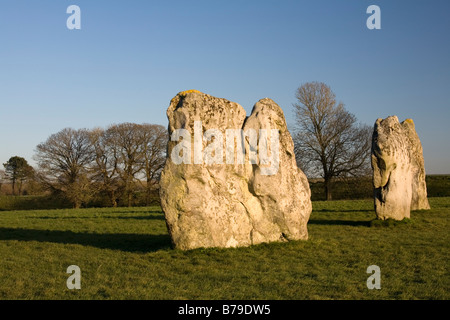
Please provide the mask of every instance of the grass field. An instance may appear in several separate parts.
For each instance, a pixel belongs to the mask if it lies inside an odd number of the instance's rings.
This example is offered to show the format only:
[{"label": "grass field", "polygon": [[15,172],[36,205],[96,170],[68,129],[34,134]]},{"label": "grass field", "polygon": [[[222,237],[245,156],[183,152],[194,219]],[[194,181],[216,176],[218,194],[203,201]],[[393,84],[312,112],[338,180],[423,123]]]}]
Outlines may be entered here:
[{"label": "grass field", "polygon": [[[184,252],[172,249],[160,207],[103,209],[12,211],[0,211],[0,299],[395,299],[450,299],[449,250],[449,232],[450,198],[430,198],[432,210],[413,212],[409,222],[387,227],[370,224],[375,217],[371,200],[313,202],[313,211],[308,226],[310,237],[308,241],[265,244],[246,248],[226,249],[201,249]],[[66,270],[69,265],[78,265],[81,269],[81,290],[69,290],[66,286],[67,275]],[[375,264],[381,268],[381,290],[369,290],[366,285],[367,277],[366,268]]]}]

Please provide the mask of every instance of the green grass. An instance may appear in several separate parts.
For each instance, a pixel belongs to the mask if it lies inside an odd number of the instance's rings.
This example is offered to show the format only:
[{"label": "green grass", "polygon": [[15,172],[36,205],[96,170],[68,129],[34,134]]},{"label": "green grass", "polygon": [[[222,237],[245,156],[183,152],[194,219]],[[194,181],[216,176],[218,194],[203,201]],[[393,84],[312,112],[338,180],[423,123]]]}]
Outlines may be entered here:
[{"label": "green grass", "polygon": [[[186,252],[172,249],[164,219],[159,207],[135,208],[26,211],[0,211],[0,299],[450,299],[450,279],[448,267],[450,198],[430,198],[432,210],[412,212],[410,221],[381,227],[371,222],[375,218],[372,201],[361,200],[351,201],[313,202],[313,211],[308,226],[310,240],[265,244],[246,248],[224,249],[199,249]],[[81,268],[81,290],[70,290],[66,288],[67,267],[74,264]],[[369,265],[378,265],[381,269],[381,290],[369,290],[365,284],[370,275],[365,272]]]}]

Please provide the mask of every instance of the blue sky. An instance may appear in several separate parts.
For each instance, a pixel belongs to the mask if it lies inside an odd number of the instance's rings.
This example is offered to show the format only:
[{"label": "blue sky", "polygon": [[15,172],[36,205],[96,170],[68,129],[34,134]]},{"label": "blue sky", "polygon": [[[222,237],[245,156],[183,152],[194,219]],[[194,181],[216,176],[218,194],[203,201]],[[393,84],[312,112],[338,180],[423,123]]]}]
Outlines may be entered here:
[{"label": "blue sky", "polygon": [[[295,89],[305,82],[320,81],[329,85],[336,95],[360,121],[372,126],[377,119],[396,114],[401,121],[412,117],[423,146],[427,173],[450,173],[450,18],[450,1],[392,1],[364,0],[320,1],[280,0],[276,1],[252,0],[167,1],[131,0],[127,1],[41,0],[0,0],[0,160],[2,164],[15,155],[25,157],[31,164],[36,145],[65,127],[90,128],[124,122],[167,124],[165,113],[171,98],[179,91],[194,89],[240,103],[248,112],[259,99],[269,97],[276,101],[284,110],[288,123],[293,121],[292,105],[295,101]],[[366,27],[367,7],[376,3],[381,9],[381,30],[370,30]],[[68,30],[66,8],[73,3],[81,8],[81,30]]]}]

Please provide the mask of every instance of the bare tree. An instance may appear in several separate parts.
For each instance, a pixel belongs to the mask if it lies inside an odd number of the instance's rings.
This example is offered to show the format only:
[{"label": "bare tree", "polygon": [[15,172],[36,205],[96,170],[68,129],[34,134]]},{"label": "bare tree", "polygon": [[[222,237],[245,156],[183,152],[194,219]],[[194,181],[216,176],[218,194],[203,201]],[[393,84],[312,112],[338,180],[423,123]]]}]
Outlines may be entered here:
[{"label": "bare tree", "polygon": [[318,82],[310,82],[303,85],[297,89],[296,96],[298,103],[294,104],[296,119],[296,126],[294,140],[298,165],[309,175],[320,175],[324,180],[326,200],[332,200],[332,182],[334,178],[339,177],[357,176],[367,173],[369,168],[370,145],[372,128],[366,125],[356,123],[356,117],[345,109],[343,103],[337,103],[334,94],[326,84]]},{"label": "bare tree", "polygon": [[78,208],[89,200],[93,193],[91,182],[89,175],[89,168],[95,158],[95,151],[90,141],[89,131],[85,129],[75,130],[70,128],[66,128],[57,133],[50,136],[45,142],[37,145],[35,157],[40,170],[40,179],[51,191],[62,192],[72,203],[74,208]]},{"label": "bare tree", "polygon": [[168,137],[167,129],[160,125],[144,124],[139,127],[140,131],[142,144],[142,165],[145,176],[146,202],[146,206],[150,205],[151,192],[155,189],[159,181],[160,174],[164,166],[166,157],[166,152]]},{"label": "bare tree", "polygon": [[123,185],[128,207],[132,205],[132,200],[134,188],[137,181],[136,179],[138,174],[143,168],[143,152],[142,152],[144,143],[143,136],[140,132],[141,125],[130,123],[120,123],[122,124],[111,125],[106,131],[105,135],[108,142],[111,154],[114,158],[113,162],[117,165],[115,169]]},{"label": "bare tree", "polygon": [[140,183],[146,190],[146,203],[150,203],[151,194],[156,188],[165,159],[166,146],[168,138],[166,129],[160,125],[125,123],[112,125],[108,129],[96,128],[92,130],[81,129],[77,130],[67,128],[49,137],[46,142],[39,144],[36,149],[35,158],[38,162],[39,168],[37,176],[40,183],[55,193],[62,193],[72,202],[74,207],[77,208],[86,203],[95,195],[107,195],[110,203],[114,207],[118,206],[118,201],[124,197],[127,205],[132,206],[133,197]]},{"label": "bare tree", "polygon": [[93,181],[98,182],[101,188],[107,195],[112,206],[117,208],[118,202],[118,198],[120,198],[123,190],[122,185],[119,178],[118,171],[119,158],[115,152],[119,149],[113,145],[114,140],[112,139],[111,135],[107,135],[105,130],[101,128],[96,128],[90,131],[90,138],[95,154],[95,159],[91,168]]}]

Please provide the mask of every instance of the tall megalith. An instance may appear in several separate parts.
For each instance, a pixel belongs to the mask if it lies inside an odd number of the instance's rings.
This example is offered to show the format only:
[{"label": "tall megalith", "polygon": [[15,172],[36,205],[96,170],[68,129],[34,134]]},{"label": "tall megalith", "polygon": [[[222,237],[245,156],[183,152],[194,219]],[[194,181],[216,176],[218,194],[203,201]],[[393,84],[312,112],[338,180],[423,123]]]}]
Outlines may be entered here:
[{"label": "tall megalith", "polygon": [[250,116],[246,116],[245,110],[238,104],[193,90],[178,93],[172,100],[167,111],[169,123],[169,138],[166,163],[161,175],[160,186],[160,198],[170,236],[175,247],[186,250],[202,247],[229,247],[246,246],[266,242],[308,239],[307,224],[311,212],[310,189],[306,177],[296,164],[292,139],[287,129],[282,109],[270,99],[263,99],[256,103]]},{"label": "tall megalith", "polygon": [[371,160],[373,171],[374,201],[375,209],[378,218],[384,220],[389,218],[399,220],[410,217],[410,211],[414,210],[429,209],[425,178],[425,172],[423,154],[421,143],[415,129],[414,123],[410,118],[400,123],[396,116],[391,116],[385,119],[378,119],[375,124],[372,140],[372,151]]}]

